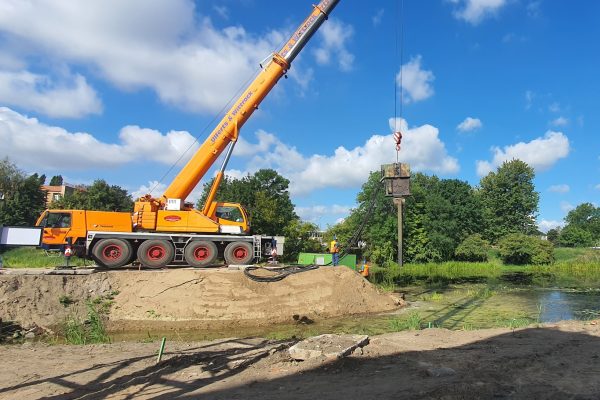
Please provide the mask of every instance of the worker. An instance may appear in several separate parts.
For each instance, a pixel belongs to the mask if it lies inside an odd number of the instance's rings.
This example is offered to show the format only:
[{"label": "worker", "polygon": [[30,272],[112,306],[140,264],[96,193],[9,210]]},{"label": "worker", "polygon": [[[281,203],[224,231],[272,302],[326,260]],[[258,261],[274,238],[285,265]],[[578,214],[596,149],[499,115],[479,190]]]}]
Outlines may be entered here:
[{"label": "worker", "polygon": [[367,278],[369,275],[369,266],[365,259],[363,259],[363,263],[362,264],[359,268],[359,272],[363,277]]},{"label": "worker", "polygon": [[338,244],[336,235],[334,235],[333,239],[330,244],[330,252],[332,255],[332,265],[336,267],[339,263],[339,244]]}]

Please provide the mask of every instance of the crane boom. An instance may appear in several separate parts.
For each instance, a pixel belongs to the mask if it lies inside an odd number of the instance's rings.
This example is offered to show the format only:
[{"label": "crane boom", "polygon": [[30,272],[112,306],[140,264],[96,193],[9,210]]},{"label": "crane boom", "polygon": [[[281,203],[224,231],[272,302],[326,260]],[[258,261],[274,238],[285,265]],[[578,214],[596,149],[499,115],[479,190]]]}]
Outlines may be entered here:
[{"label": "crane boom", "polygon": [[183,202],[199,182],[227,146],[228,144],[237,140],[238,131],[258,107],[266,96],[290,67],[291,63],[318,29],[340,0],[322,0],[313,10],[303,23],[299,26],[281,49],[273,55],[270,61],[241,95],[200,147],[167,188],[159,202],[164,205],[168,199],[179,199]]}]

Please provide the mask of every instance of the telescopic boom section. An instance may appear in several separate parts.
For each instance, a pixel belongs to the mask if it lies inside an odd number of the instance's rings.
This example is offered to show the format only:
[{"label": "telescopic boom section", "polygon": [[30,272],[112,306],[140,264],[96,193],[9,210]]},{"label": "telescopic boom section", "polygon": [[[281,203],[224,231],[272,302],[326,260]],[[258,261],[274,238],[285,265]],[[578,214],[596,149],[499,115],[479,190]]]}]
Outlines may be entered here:
[{"label": "telescopic boom section", "polygon": [[242,94],[190,160],[184,167],[166,190],[160,202],[164,205],[168,199],[179,199],[183,202],[199,182],[230,142],[237,140],[237,132],[257,108],[266,96],[290,67],[291,63],[318,29],[340,0],[323,0],[315,7],[313,11],[278,52],[273,55],[272,59]]}]

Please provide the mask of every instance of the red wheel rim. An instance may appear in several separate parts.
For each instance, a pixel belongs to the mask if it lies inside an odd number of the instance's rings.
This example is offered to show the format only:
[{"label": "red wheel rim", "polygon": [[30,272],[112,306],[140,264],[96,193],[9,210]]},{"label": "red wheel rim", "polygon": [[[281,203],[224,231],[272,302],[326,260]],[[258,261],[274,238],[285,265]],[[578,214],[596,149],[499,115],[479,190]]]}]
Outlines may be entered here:
[{"label": "red wheel rim", "polygon": [[209,248],[205,246],[200,246],[195,249],[194,250],[193,255],[195,259],[199,261],[203,261],[209,258],[211,254],[211,253]]},{"label": "red wheel rim", "polygon": [[109,245],[105,247],[102,251],[102,255],[104,259],[109,260],[117,260],[121,258],[122,256],[122,247],[118,245]]},{"label": "red wheel rim", "polygon": [[248,252],[246,248],[242,246],[241,246],[234,248],[234,249],[232,253],[235,259],[238,260],[243,260],[247,258],[248,254]]},{"label": "red wheel rim", "polygon": [[164,247],[159,245],[155,245],[150,247],[149,247],[146,253],[148,259],[153,261],[157,261],[163,259],[166,255],[166,251]]}]

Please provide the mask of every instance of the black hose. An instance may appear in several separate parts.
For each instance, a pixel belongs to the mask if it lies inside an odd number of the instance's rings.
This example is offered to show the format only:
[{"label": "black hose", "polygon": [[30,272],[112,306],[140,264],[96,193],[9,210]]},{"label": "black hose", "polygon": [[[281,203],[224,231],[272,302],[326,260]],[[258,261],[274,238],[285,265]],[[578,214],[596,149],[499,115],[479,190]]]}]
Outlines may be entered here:
[{"label": "black hose", "polygon": [[[312,264],[310,265],[305,265],[293,264],[288,266],[278,267],[271,267],[249,266],[244,269],[244,274],[250,279],[259,282],[274,282],[279,281],[292,274],[318,269],[320,266]],[[257,270],[259,269],[263,269],[276,274],[268,276],[259,276],[251,273],[251,271]]]}]

